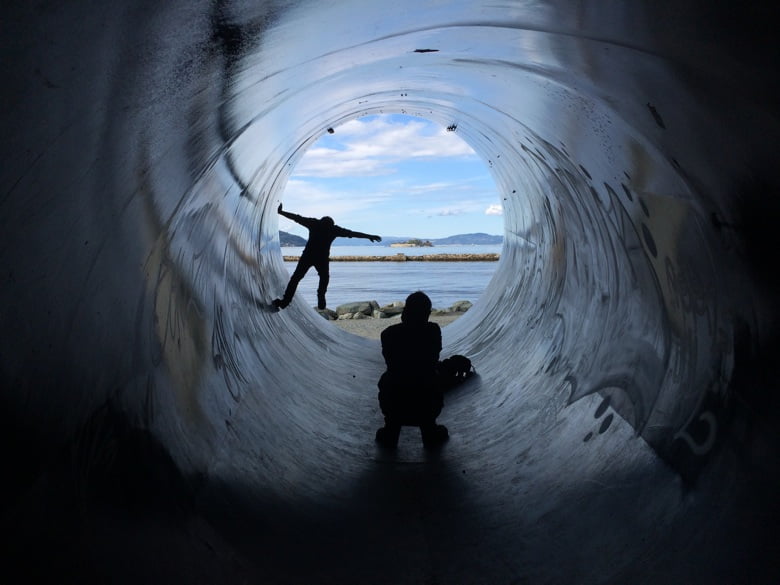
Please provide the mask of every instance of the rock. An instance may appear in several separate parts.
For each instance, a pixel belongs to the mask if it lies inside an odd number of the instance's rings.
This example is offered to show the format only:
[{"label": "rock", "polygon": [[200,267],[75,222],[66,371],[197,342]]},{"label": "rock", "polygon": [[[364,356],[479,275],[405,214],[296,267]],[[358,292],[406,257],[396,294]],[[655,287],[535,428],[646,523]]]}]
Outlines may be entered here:
[{"label": "rock", "polygon": [[399,314],[403,311],[405,304],[403,301],[395,301],[378,309],[387,315],[385,316],[391,316]]},{"label": "rock", "polygon": [[364,313],[361,312],[357,312],[353,314],[352,319],[366,319],[371,317],[369,316]]},{"label": "rock", "polygon": [[348,313],[361,313],[367,316],[372,315],[373,311],[380,308],[377,302],[372,300],[373,301],[353,302],[340,305],[336,308],[336,312],[339,316]]},{"label": "rock", "polygon": [[354,314],[352,313],[342,313],[337,316],[337,320],[345,320],[352,319]]},{"label": "rock", "polygon": [[335,311],[326,308],[321,310],[316,307],[313,307],[318,314],[327,320],[334,320],[338,317]]},{"label": "rock", "polygon": [[379,309],[377,309],[373,311],[372,317],[376,319],[383,319],[389,317],[386,313]]},{"label": "rock", "polygon": [[469,310],[473,306],[471,302],[466,300],[456,301],[451,307],[450,310],[454,312],[465,312]]}]

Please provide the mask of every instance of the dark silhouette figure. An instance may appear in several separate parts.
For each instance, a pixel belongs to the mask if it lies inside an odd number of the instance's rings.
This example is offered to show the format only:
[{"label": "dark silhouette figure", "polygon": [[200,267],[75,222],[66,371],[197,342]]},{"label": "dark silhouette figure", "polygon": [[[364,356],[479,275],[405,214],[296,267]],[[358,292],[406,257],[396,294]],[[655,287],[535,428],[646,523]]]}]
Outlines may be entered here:
[{"label": "dark silhouette figure", "polygon": [[300,281],[312,265],[316,270],[319,276],[319,284],[317,292],[318,304],[318,309],[323,310],[326,306],[325,296],[329,281],[329,256],[331,244],[336,237],[361,238],[368,239],[373,242],[382,241],[380,236],[353,231],[336,225],[331,217],[325,216],[320,219],[304,217],[293,213],[283,211],[281,202],[278,207],[278,213],[309,229],[309,237],[295,270],[292,275],[282,298],[273,300],[274,307],[282,309],[289,305]]},{"label": "dark silhouette figure", "polygon": [[418,291],[407,297],[400,323],[386,328],[381,335],[382,353],[388,368],[379,379],[379,404],[385,419],[385,426],[376,432],[376,441],[384,447],[396,447],[401,426],[419,426],[423,442],[426,447],[439,445],[448,439],[447,427],[435,424],[443,406],[443,388],[437,371],[442,344],[441,331],[438,324],[428,321],[432,306],[430,299],[425,293]]}]

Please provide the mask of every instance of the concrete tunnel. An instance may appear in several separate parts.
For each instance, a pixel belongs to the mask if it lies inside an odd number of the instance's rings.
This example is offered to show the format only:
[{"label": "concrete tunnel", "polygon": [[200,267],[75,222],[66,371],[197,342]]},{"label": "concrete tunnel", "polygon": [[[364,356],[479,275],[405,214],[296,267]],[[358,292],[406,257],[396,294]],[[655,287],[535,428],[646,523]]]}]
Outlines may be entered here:
[{"label": "concrete tunnel", "polygon": [[[693,584],[780,583],[778,535],[777,261],[779,98],[776,17],[768,4],[715,2],[431,1],[142,1],[6,4],[2,7],[3,90],[0,234],[3,497],[3,582],[107,583]],[[495,178],[504,211],[504,247],[493,279],[470,312],[444,329],[444,353],[470,356],[478,375],[448,395],[441,418],[452,439],[439,451],[425,451],[414,431],[405,429],[397,453],[382,452],[372,440],[380,421],[375,384],[384,367],[377,341],[349,334],[329,324],[299,298],[281,314],[268,309],[286,282],[275,210],[297,160],[331,126],[379,112],[407,113],[450,127],[479,154]]]}]

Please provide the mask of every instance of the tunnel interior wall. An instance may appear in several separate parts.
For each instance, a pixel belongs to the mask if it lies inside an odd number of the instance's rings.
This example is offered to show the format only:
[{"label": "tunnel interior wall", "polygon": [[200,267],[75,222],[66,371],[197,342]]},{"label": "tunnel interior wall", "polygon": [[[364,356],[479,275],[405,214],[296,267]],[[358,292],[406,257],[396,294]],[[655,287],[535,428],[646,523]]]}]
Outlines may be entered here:
[{"label": "tunnel interior wall", "polygon": [[[713,446],[729,399],[737,318],[757,345],[771,316],[771,302],[753,295],[743,276],[744,252],[739,233],[722,227],[737,223],[736,183],[762,173],[778,136],[775,85],[763,82],[768,58],[759,50],[764,36],[735,32],[724,45],[714,31],[727,28],[731,12],[697,3],[610,8],[550,1],[537,10],[463,2],[398,11],[391,19],[384,9],[348,2],[326,7],[317,3],[168,3],[163,7],[131,2],[110,9],[98,3],[42,8],[18,5],[8,8],[8,73],[0,211],[3,277],[2,363],[5,411],[25,438],[40,437],[39,455],[51,449],[108,399],[138,424],[158,433],[183,467],[200,468],[213,464],[230,432],[270,442],[287,418],[302,432],[310,418],[327,427],[330,402],[306,391],[343,370],[344,357],[318,358],[319,347],[337,345],[368,365],[360,376],[335,390],[331,400],[346,405],[382,370],[376,345],[337,332],[304,307],[279,316],[263,309],[284,283],[275,211],[287,178],[304,148],[331,126],[368,113],[403,112],[451,125],[482,156],[496,179],[505,212],[505,246],[496,276],[476,308],[445,333],[446,350],[471,356],[497,391],[496,405],[541,371],[574,402],[597,391],[609,395],[636,432],[682,469],[697,469]],[[228,424],[252,394],[259,421],[238,431]],[[319,366],[287,375],[291,347]],[[763,15],[746,8],[743,23],[755,24]]]}]

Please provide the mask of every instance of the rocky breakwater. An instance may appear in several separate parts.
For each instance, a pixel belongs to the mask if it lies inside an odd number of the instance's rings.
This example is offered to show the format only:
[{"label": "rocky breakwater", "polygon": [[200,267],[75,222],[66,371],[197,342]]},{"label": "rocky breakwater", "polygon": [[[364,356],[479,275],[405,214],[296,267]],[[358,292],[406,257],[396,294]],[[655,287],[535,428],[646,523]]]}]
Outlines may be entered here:
[{"label": "rocky breakwater", "polygon": [[[382,307],[374,300],[347,303],[340,305],[334,310],[330,309],[316,310],[324,318],[330,320],[369,319],[384,319],[393,317],[402,313],[405,305],[404,301],[395,301]],[[465,313],[472,305],[471,301],[462,300],[454,303],[448,308],[434,308],[431,312],[431,316],[442,316]]]}]

